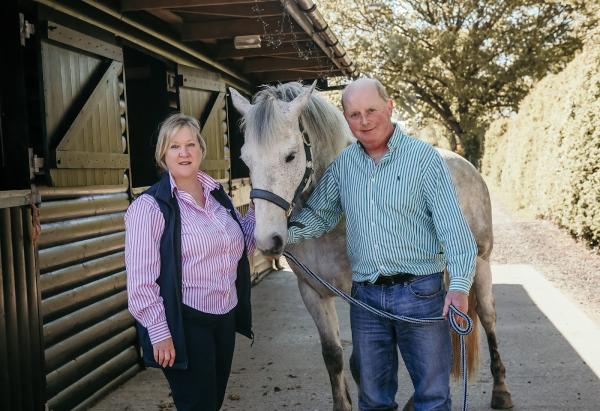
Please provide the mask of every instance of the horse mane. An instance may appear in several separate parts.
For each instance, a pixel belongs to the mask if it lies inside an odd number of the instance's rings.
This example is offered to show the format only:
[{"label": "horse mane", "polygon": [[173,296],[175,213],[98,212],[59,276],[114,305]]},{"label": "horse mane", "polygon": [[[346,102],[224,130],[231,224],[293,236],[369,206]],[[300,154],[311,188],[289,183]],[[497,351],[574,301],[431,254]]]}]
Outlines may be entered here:
[{"label": "horse mane", "polygon": [[[313,91],[308,103],[300,115],[300,119],[311,140],[313,147],[313,153],[320,153],[314,156],[313,161],[314,172],[319,176],[340,151],[354,140],[342,113],[332,104],[317,93]],[[252,108],[244,118],[242,125],[247,131],[246,136],[254,139],[253,143],[261,145],[277,144],[279,136],[284,135],[286,131],[285,115],[280,102],[289,102],[309,88],[296,81],[272,86],[266,86],[254,96]]]}]

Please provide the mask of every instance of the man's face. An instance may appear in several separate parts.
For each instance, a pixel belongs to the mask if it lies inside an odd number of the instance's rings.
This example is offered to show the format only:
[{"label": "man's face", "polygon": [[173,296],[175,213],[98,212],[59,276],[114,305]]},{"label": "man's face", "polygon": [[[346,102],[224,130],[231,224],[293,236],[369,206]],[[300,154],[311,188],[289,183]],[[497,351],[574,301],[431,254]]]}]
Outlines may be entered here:
[{"label": "man's face", "polygon": [[371,84],[367,83],[365,84],[352,84],[345,94],[344,99],[344,115],[348,123],[351,130],[357,139],[367,148],[377,147],[386,142],[393,130],[391,119],[393,105],[391,100],[386,101],[378,94],[377,89]]}]

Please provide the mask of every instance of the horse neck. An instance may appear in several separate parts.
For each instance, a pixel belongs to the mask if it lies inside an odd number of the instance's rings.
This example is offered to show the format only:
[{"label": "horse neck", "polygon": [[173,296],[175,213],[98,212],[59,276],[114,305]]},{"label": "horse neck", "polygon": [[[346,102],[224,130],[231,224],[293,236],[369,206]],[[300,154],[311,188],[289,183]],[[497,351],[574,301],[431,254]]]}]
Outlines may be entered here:
[{"label": "horse neck", "polygon": [[[313,130],[303,116],[302,120],[311,142],[311,151],[313,159],[313,168],[314,172],[311,181],[311,189],[320,179],[326,169],[343,149],[351,142],[352,138],[347,124],[341,115],[332,116],[336,121],[334,127],[329,127],[317,125],[313,125]],[[335,130],[335,135],[324,135],[323,131],[328,129]],[[332,107],[332,110],[338,110]]]},{"label": "horse neck", "polygon": [[340,131],[335,142],[328,142],[318,136],[309,135],[311,143],[311,151],[313,159],[313,174],[309,184],[298,200],[295,210],[299,210],[303,206],[321,178],[327,168],[337,156],[351,141],[350,137],[344,131],[346,127],[345,122],[338,128]]}]

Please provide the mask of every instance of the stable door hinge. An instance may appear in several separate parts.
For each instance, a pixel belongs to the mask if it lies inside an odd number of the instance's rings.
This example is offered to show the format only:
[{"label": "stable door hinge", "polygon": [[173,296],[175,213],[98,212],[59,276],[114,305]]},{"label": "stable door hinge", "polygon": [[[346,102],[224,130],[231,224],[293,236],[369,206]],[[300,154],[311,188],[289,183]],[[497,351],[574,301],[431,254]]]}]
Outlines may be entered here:
[{"label": "stable door hinge", "polygon": [[35,32],[35,26],[31,23],[26,20],[24,15],[21,13],[19,13],[20,29],[20,41],[22,46],[26,46],[26,40],[30,38]]},{"label": "stable door hinge", "polygon": [[33,179],[35,175],[44,174],[44,157],[38,157],[33,151],[33,147],[28,149],[29,154],[30,174],[30,179]]}]

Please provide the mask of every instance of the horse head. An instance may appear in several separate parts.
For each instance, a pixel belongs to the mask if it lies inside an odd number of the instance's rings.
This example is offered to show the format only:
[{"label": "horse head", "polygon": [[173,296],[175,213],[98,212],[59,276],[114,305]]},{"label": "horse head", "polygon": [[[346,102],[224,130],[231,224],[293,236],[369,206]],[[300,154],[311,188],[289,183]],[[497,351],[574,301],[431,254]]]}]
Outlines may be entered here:
[{"label": "horse head", "polygon": [[288,219],[297,197],[306,188],[312,169],[311,150],[307,135],[301,128],[301,114],[308,105],[316,82],[310,87],[302,87],[300,83],[289,83],[276,88],[270,87],[264,89],[256,95],[252,103],[234,89],[230,88],[233,104],[243,117],[242,124],[244,131],[244,143],[241,150],[241,158],[249,168],[253,189],[251,195],[255,204],[256,224],[255,233],[256,247],[268,256],[276,256],[281,254],[287,242],[287,227]]}]

